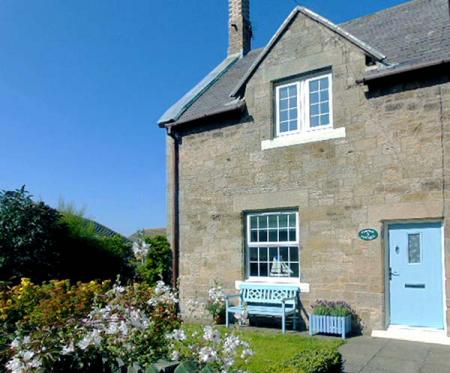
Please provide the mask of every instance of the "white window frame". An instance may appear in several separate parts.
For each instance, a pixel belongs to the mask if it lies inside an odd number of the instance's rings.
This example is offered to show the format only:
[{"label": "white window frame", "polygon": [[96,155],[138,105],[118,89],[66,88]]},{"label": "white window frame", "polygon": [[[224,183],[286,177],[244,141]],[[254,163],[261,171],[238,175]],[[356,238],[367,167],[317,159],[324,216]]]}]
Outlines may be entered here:
[{"label": "white window frame", "polygon": [[[301,267],[300,244],[299,215],[298,211],[288,210],[276,211],[253,213],[248,213],[246,216],[246,256],[246,281],[267,282],[276,283],[274,282],[285,283],[299,283],[301,276]],[[250,276],[250,247],[293,247],[295,246],[298,248],[298,257],[299,273],[298,277],[282,277],[260,276]],[[251,217],[269,215],[290,215],[295,213],[296,217],[296,241],[270,242],[251,242]]]},{"label": "white window frame", "polygon": [[[326,74],[320,75],[276,86],[275,92],[276,100],[276,137],[288,136],[292,135],[324,130],[331,129],[333,128],[333,100],[332,73],[328,73]],[[329,104],[329,114],[330,122],[326,125],[321,125],[314,127],[310,127],[310,96],[309,85],[311,81],[323,79],[328,78]],[[297,92],[297,130],[284,132],[280,132],[280,90],[292,86],[296,86]]]}]

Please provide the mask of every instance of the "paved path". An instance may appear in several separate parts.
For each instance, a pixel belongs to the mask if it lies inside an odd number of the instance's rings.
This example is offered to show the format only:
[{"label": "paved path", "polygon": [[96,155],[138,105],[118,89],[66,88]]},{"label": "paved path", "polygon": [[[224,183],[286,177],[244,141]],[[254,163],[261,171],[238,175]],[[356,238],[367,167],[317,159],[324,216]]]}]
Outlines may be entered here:
[{"label": "paved path", "polygon": [[344,359],[344,372],[349,373],[354,373],[358,372],[365,373],[385,372],[394,373],[450,373],[450,346],[446,346],[377,338],[361,336],[347,339],[347,343],[339,349],[342,354]]}]

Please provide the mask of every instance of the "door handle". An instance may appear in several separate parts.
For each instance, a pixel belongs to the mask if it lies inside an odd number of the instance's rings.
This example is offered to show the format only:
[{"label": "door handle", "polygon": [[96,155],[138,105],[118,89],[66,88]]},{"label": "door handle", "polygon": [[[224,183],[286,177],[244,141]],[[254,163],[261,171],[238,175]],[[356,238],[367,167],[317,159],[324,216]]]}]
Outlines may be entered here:
[{"label": "door handle", "polygon": [[396,277],[401,275],[397,272],[391,270],[393,269],[391,267],[389,270],[389,279],[392,280],[392,277],[394,276]]}]

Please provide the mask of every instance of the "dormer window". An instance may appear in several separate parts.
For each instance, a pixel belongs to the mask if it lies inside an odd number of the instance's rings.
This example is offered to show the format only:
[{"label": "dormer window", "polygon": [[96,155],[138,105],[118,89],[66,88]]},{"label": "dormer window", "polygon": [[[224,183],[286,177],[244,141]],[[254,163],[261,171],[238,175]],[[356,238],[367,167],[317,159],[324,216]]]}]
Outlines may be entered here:
[{"label": "dormer window", "polygon": [[278,85],[276,87],[276,135],[281,136],[301,133],[321,129],[332,128],[332,74],[329,73],[305,78]]}]

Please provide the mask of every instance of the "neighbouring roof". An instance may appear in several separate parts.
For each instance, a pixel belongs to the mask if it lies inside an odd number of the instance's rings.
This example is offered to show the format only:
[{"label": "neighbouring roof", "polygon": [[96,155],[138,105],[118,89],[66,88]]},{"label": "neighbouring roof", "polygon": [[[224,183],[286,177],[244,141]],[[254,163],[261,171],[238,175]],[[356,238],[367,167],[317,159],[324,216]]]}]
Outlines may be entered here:
[{"label": "neighbouring roof", "polygon": [[152,228],[148,229],[143,229],[136,232],[132,234],[129,238],[129,240],[134,241],[138,240],[138,239],[143,236],[141,235],[149,237],[158,236],[166,236],[167,232],[166,228]]},{"label": "neighbouring roof", "polygon": [[171,126],[192,121],[226,111],[230,111],[240,107],[243,103],[238,96],[239,91],[245,84],[295,16],[300,12],[342,36],[361,49],[368,55],[382,63],[380,67],[367,74],[367,79],[385,75],[398,73],[416,67],[424,67],[446,61],[450,58],[450,24],[448,0],[415,0],[382,11],[337,25],[307,9],[302,7],[295,8],[265,48],[253,50],[243,57],[233,56],[229,57],[192,90],[162,116],[158,122],[160,126]]},{"label": "neighbouring roof", "polygon": [[90,224],[94,227],[95,231],[96,234],[103,237],[110,237],[108,238],[117,237],[121,237],[125,239],[127,239],[127,238],[107,227],[91,219],[86,218],[82,218],[89,224]]}]

